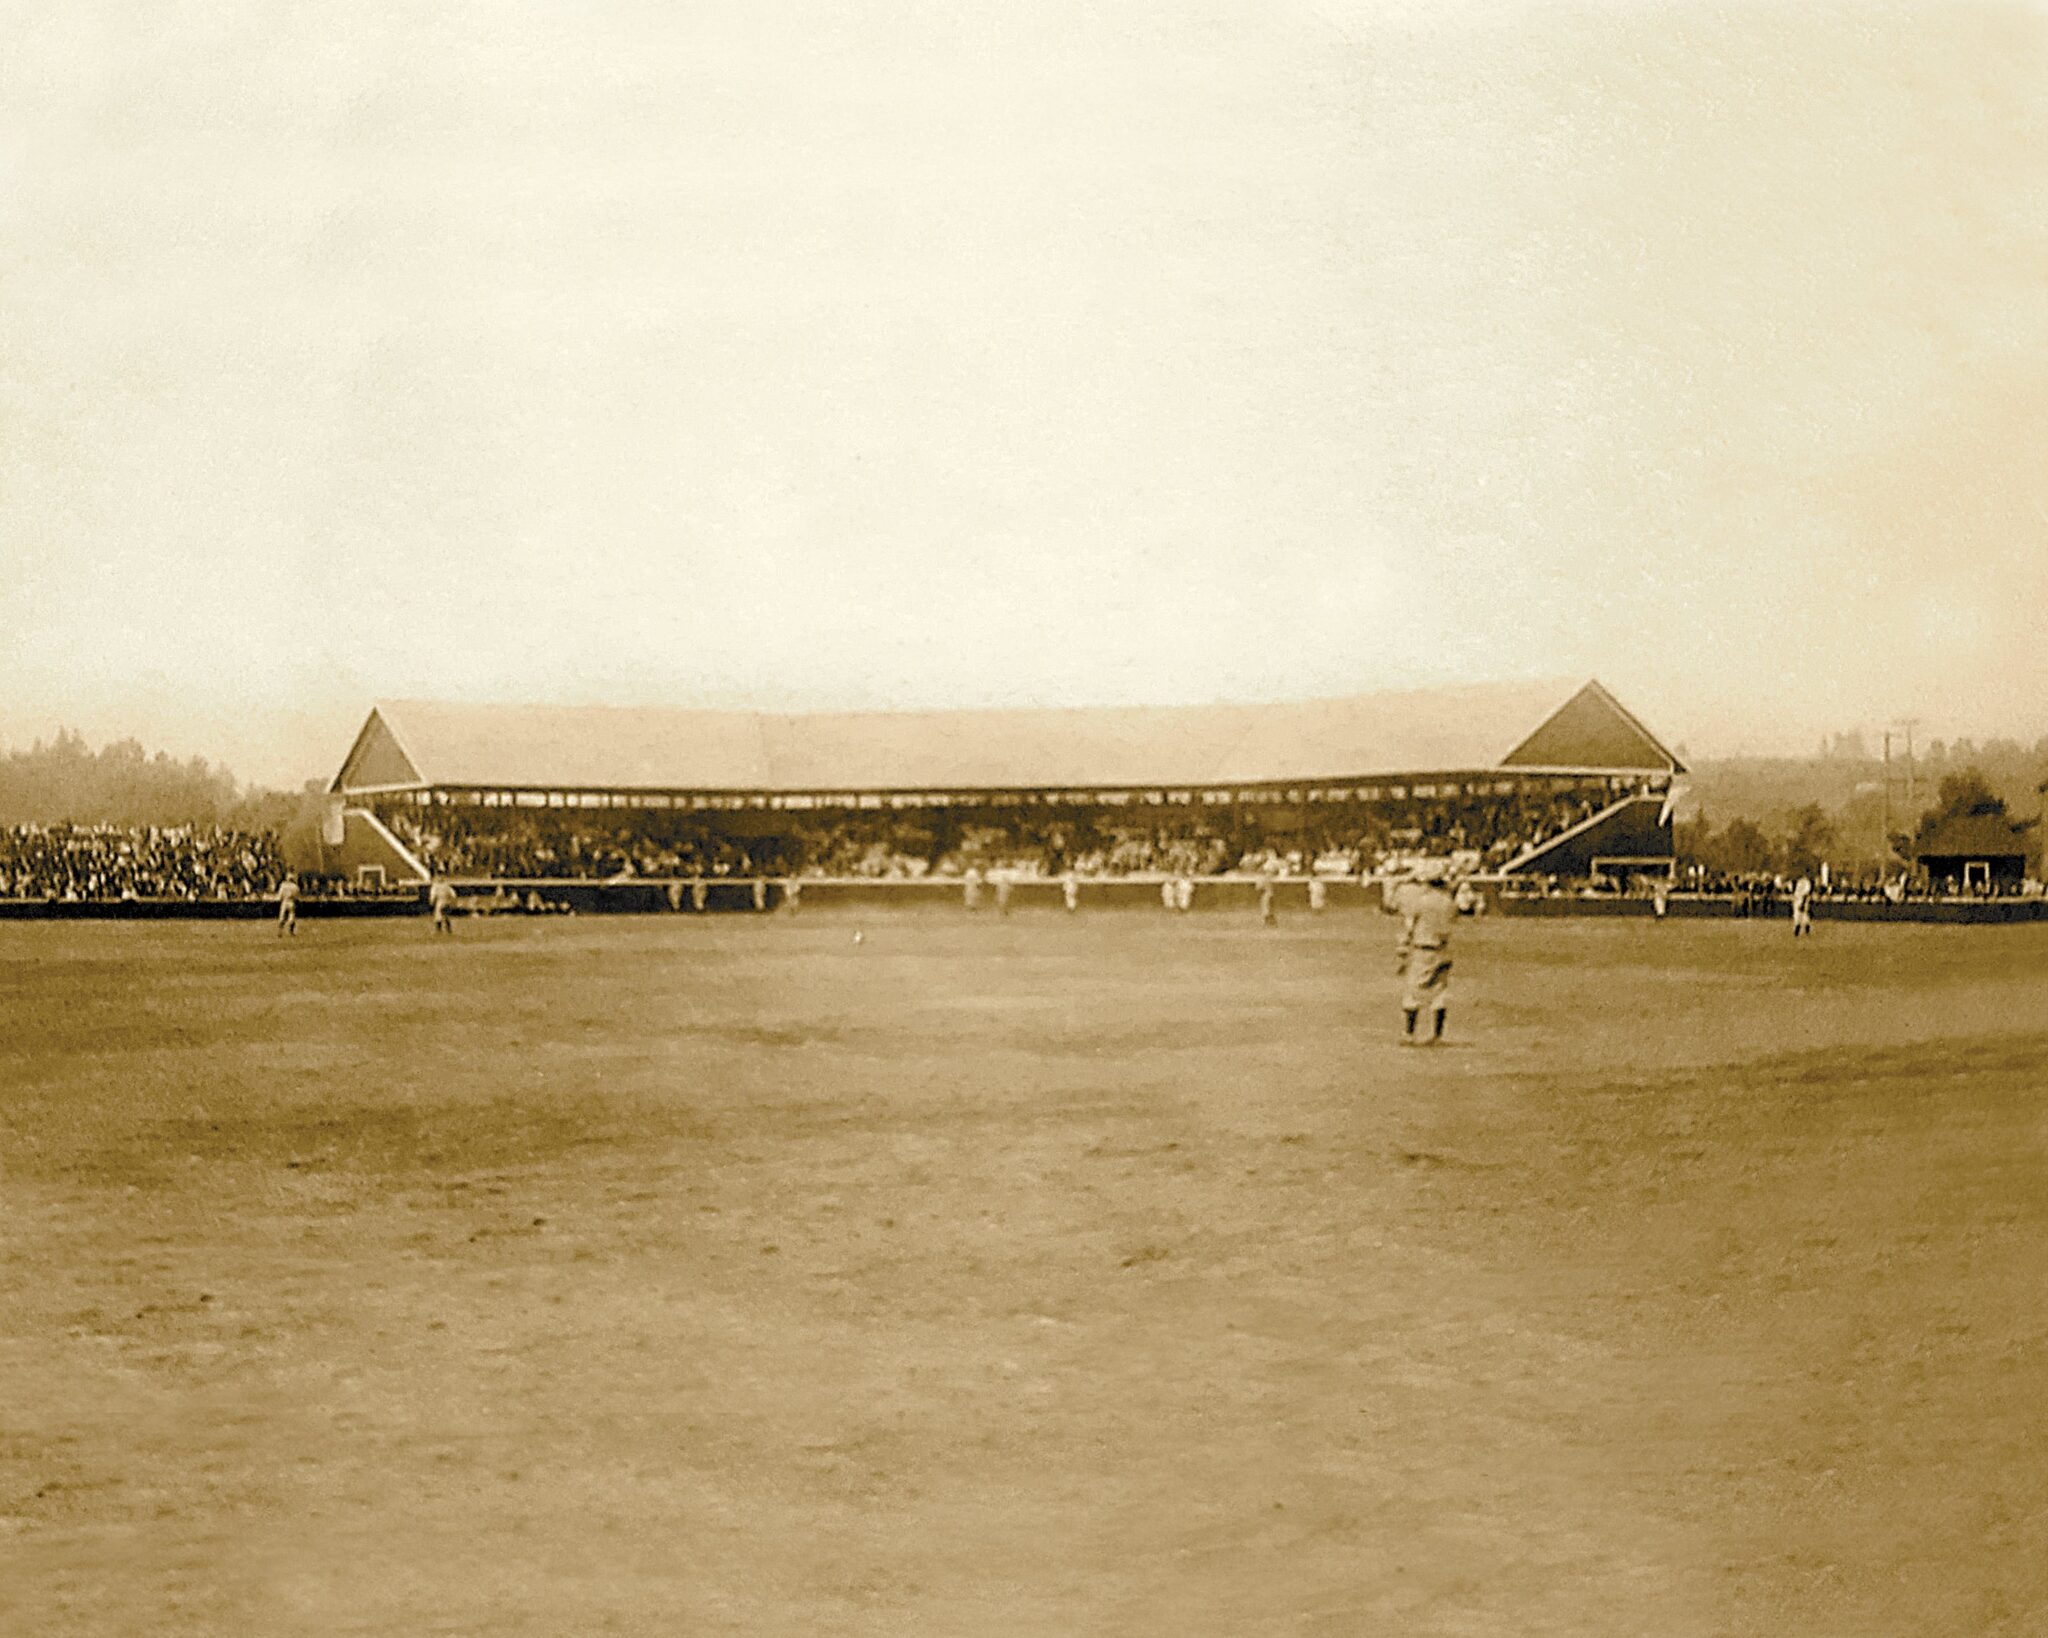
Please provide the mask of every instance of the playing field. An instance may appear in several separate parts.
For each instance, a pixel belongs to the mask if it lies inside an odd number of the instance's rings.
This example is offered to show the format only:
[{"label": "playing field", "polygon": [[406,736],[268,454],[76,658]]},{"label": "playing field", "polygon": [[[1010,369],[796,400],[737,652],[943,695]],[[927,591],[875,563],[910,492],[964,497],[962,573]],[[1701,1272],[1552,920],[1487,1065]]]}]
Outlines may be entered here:
[{"label": "playing field", "polygon": [[1780,923],[1484,922],[1461,929],[1450,1046],[1396,1048],[1389,926],[1362,914],[1260,928],[1252,916],[950,914],[846,915],[471,922],[437,943],[421,923],[311,923],[288,945],[259,925],[0,925],[0,1630],[10,1634],[1189,1634],[2038,1635],[2048,1624],[2048,928],[1829,927],[1800,947]]}]

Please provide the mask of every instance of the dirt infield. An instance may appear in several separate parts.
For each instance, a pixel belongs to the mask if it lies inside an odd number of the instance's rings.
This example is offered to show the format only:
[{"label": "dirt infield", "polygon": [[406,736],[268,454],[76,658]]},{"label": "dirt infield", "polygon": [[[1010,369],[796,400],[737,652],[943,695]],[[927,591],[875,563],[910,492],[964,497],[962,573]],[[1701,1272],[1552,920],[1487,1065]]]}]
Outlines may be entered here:
[{"label": "dirt infield", "polygon": [[1797,946],[1780,924],[1486,921],[1461,932],[1447,1047],[1397,1048],[1390,934],[1376,919],[969,916],[817,916],[471,922],[437,942],[421,923],[322,923],[284,944],[256,925],[0,926],[0,1632],[31,1634],[1661,1634],[2039,1634],[2048,1622],[2048,928],[1833,927]]}]

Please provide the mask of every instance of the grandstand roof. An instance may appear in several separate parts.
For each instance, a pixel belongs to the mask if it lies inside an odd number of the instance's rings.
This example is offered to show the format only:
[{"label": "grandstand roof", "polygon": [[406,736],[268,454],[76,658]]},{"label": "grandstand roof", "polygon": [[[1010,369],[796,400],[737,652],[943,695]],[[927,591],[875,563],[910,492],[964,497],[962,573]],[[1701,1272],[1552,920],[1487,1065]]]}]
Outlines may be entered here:
[{"label": "grandstand roof", "polygon": [[1678,760],[1596,681],[1476,685],[1284,704],[800,714],[579,706],[521,706],[392,701],[374,707],[332,787],[338,791],[415,787],[596,791],[823,793],[1159,789],[1342,781],[1410,774],[1480,772],[1506,768],[1633,772],[1683,772]]}]

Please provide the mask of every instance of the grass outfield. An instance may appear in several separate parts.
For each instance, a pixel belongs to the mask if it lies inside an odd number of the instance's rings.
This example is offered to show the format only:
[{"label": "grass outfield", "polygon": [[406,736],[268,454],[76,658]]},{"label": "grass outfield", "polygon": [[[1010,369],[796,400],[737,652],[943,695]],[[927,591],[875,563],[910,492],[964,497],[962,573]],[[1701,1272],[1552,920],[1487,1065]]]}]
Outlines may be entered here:
[{"label": "grass outfield", "polygon": [[1307,918],[913,914],[833,915],[471,922],[437,943],[421,923],[311,923],[288,945],[249,924],[0,926],[0,1630],[10,1634],[1519,1634],[2040,1634],[2048,1619],[2048,928],[1838,927],[1796,946],[1782,924],[1488,921],[1461,930],[1450,1046],[1397,1048],[1389,924],[1362,916]]}]

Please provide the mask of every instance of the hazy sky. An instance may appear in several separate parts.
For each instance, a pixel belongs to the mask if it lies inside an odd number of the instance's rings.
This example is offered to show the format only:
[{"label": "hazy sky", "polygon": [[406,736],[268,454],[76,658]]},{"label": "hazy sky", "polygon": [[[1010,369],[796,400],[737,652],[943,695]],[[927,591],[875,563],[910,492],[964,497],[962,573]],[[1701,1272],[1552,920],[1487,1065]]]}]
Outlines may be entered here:
[{"label": "hazy sky", "polygon": [[1824,730],[1914,710],[1939,731],[2048,733],[2048,9],[2018,5],[1539,5],[1357,0],[850,0],[828,5],[508,0],[6,4],[0,120],[0,742],[70,725],[215,757],[266,781],[330,773],[374,696],[817,706],[1260,699],[1475,678],[1595,674],[1693,753],[1808,745]]}]

